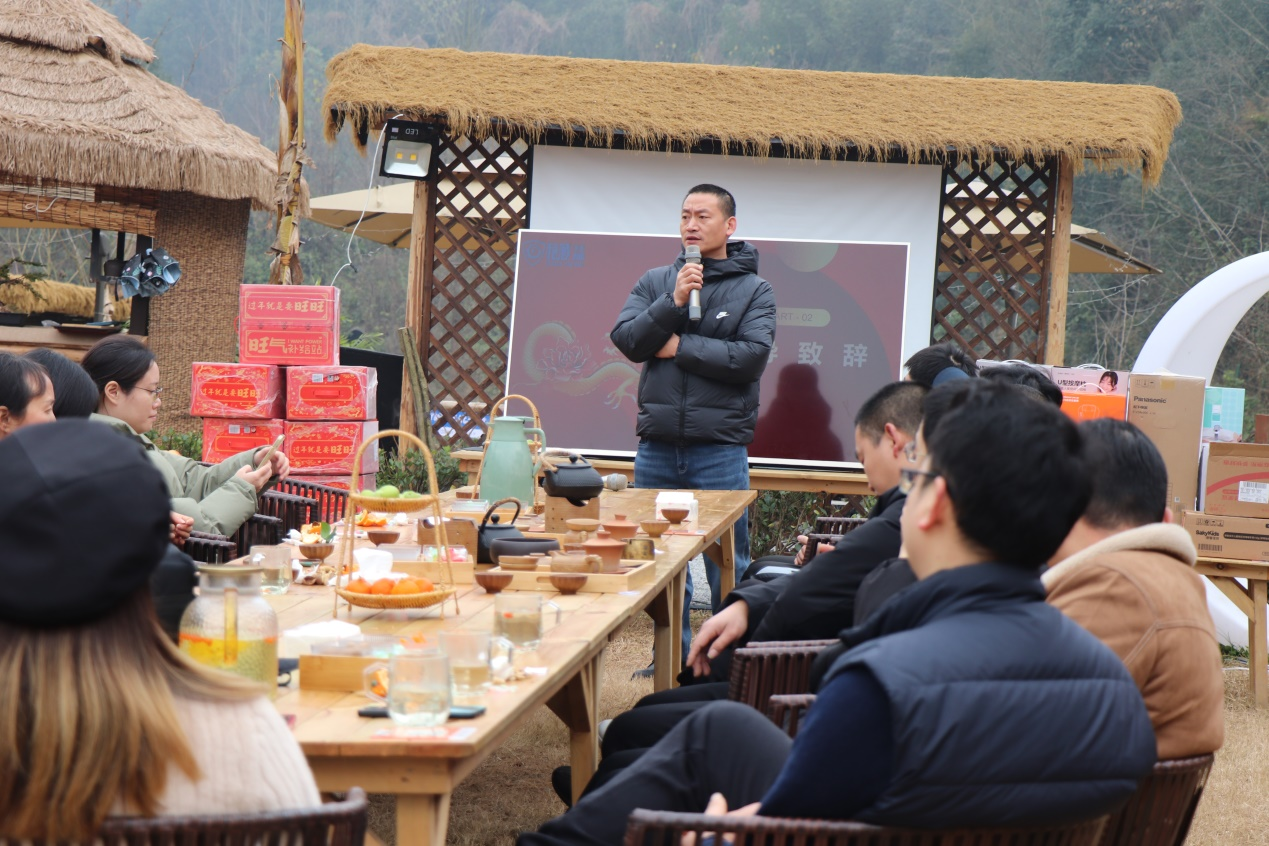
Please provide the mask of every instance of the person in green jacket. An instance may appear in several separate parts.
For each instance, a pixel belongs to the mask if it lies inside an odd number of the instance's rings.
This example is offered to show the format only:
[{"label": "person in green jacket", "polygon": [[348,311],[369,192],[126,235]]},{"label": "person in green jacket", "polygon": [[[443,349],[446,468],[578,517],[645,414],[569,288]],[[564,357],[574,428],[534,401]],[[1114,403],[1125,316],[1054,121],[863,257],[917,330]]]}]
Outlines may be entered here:
[{"label": "person in green jacket", "polygon": [[281,451],[275,451],[269,463],[262,467],[255,467],[268,447],[241,452],[212,467],[206,467],[188,458],[159,449],[143,433],[153,429],[161,403],[160,371],[153,352],[141,341],[130,335],[112,335],[96,343],[85,355],[81,363],[99,390],[98,412],[89,418],[106,424],[139,442],[162,475],[172,500],[173,530],[178,533],[182,514],[193,519],[192,530],[230,536],[255,513],[258,493],[265,488],[271,477],[285,478],[289,472],[289,461]]}]

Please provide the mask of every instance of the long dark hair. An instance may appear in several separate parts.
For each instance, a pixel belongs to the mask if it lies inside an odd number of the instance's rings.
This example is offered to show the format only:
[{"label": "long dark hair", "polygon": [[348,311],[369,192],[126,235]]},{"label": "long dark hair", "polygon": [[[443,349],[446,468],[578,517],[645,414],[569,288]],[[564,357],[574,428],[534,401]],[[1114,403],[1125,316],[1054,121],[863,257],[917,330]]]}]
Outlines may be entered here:
[{"label": "long dark hair", "polygon": [[12,416],[19,419],[23,417],[31,400],[43,393],[45,381],[49,376],[45,368],[35,361],[6,352],[0,351],[0,406],[6,408]]},{"label": "long dark hair", "polygon": [[156,360],[154,353],[139,339],[128,335],[113,335],[102,339],[92,346],[82,359],[82,366],[96,385],[99,397],[104,395],[106,386],[112,381],[117,383],[123,391],[129,392],[136,386]]},{"label": "long dark hair", "polygon": [[52,349],[38,348],[25,354],[24,358],[36,362],[45,369],[54,387],[55,399],[53,409],[54,416],[59,419],[87,417],[96,410],[99,398],[98,390],[93,380],[79,364]]}]

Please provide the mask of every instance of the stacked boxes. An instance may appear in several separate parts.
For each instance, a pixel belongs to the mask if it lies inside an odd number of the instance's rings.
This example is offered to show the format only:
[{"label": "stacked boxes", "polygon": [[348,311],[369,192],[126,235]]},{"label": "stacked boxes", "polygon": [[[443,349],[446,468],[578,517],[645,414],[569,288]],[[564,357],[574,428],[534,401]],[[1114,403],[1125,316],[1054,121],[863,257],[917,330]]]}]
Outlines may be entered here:
[{"label": "stacked boxes", "polygon": [[[240,295],[239,364],[195,364],[192,414],[204,417],[204,461],[219,461],[243,450],[268,444],[281,434],[293,474],[316,483],[348,488],[356,452],[376,431],[377,372],[371,367],[339,367],[340,291],[332,286],[242,285]],[[362,460],[360,486],[374,488],[374,474],[378,469],[378,449],[371,449]]]}]

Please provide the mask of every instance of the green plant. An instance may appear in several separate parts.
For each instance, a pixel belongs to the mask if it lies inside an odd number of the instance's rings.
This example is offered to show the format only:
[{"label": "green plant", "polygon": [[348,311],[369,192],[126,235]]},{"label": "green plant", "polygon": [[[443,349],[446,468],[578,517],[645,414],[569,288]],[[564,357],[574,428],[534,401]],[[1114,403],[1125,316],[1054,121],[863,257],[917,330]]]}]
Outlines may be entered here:
[{"label": "green plant", "polygon": [[[392,454],[380,449],[380,462],[376,482],[379,486],[391,484],[402,490],[411,490],[423,493],[431,493],[425,460],[420,452],[412,449],[402,454]],[[458,460],[451,455],[450,447],[444,446],[434,453],[439,492],[443,492],[465,483],[465,475],[460,471]]]},{"label": "green plant", "polygon": [[817,517],[825,516],[867,516],[875,501],[875,496],[861,497],[854,503],[850,497],[846,508],[834,506],[834,495],[829,494],[789,491],[763,491],[750,508],[750,550],[752,559],[771,554],[793,554],[797,548],[796,536],[812,531]]},{"label": "green plant", "polygon": [[202,459],[202,435],[201,431],[184,432],[171,429],[161,432],[155,430],[146,435],[160,450],[174,450],[186,457],[198,461]]},{"label": "green plant", "polygon": [[[349,328],[353,322],[350,318],[344,317],[341,321],[341,336],[340,345],[344,347],[377,351],[382,349],[384,340],[384,332],[363,332]],[[351,332],[358,332],[354,337]]]}]

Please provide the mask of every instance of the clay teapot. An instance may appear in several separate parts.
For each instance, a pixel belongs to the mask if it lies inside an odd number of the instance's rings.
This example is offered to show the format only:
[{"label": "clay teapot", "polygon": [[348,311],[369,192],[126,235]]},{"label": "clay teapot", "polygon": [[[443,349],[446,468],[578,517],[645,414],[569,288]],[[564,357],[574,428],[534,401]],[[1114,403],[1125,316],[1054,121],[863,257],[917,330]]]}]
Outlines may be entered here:
[{"label": "clay teapot", "polygon": [[570,454],[566,462],[551,456],[548,460],[555,464],[556,469],[544,472],[541,479],[541,484],[548,496],[565,498],[572,504],[579,507],[585,504],[587,500],[599,495],[604,489],[603,479],[591,464],[576,454]]},{"label": "clay teapot", "polygon": [[[477,563],[494,563],[491,553],[491,544],[495,539],[506,538],[524,538],[523,534],[512,525],[520,513],[520,501],[512,496],[493,503],[485,513],[477,532]],[[507,525],[499,525],[500,517],[494,513],[498,507],[508,503],[514,503],[515,513]]]},{"label": "clay teapot", "polygon": [[605,529],[600,529],[592,539],[586,542],[583,546],[588,555],[596,555],[602,560],[601,571],[606,573],[615,572],[620,569],[621,557],[625,549],[625,542],[614,538]]}]

